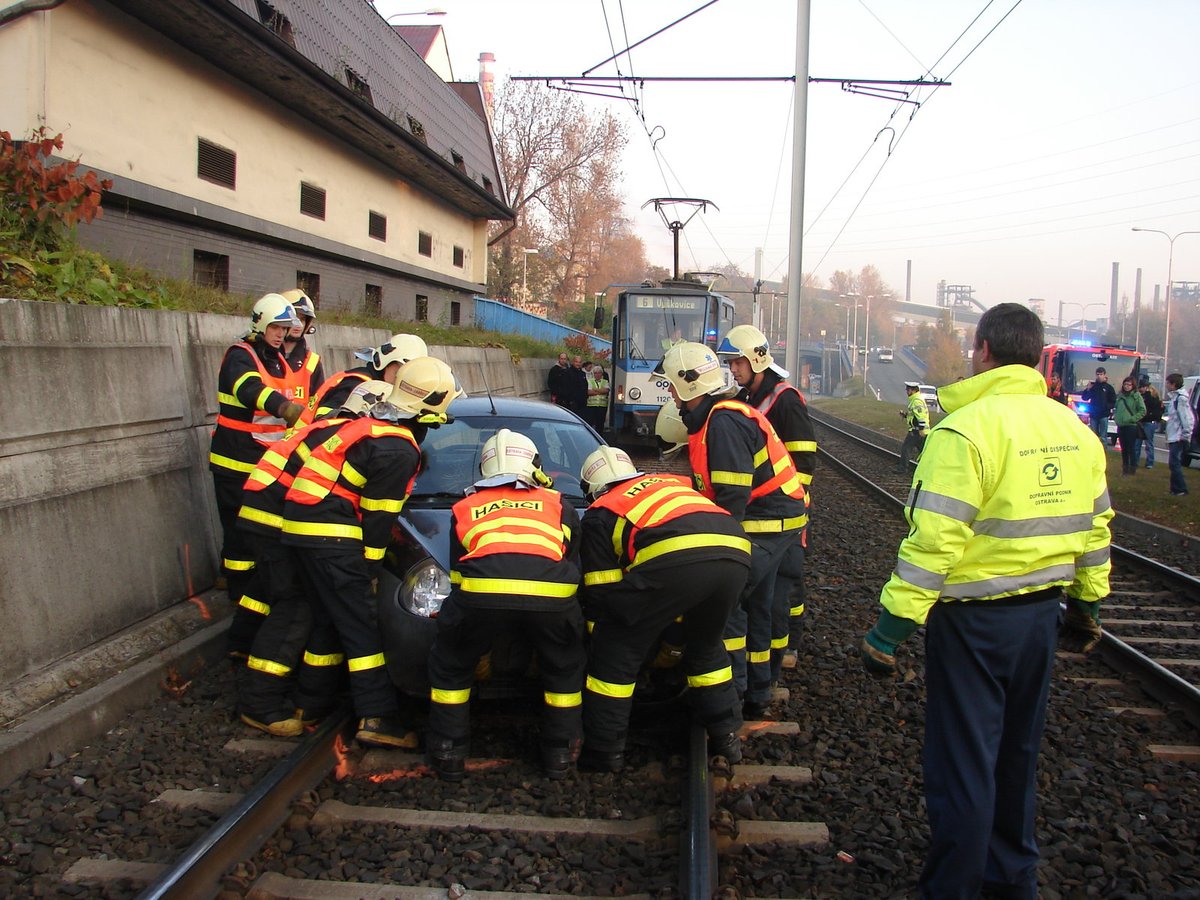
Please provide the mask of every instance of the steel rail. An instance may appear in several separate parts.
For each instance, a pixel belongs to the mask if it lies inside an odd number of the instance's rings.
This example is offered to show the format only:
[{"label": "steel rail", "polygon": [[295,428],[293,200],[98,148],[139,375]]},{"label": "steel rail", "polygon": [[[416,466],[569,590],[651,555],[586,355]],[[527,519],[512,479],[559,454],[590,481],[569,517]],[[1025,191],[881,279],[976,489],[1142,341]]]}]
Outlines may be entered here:
[{"label": "steel rail", "polygon": [[717,875],[715,835],[712,830],[711,821],[714,799],[714,788],[708,765],[707,736],[704,727],[693,723],[689,729],[688,771],[683,800],[685,832],[683,836],[680,858],[680,895],[687,900],[711,900]]},{"label": "steel rail", "polygon": [[138,900],[211,898],[218,894],[223,876],[237,863],[252,856],[286,819],[295,798],[320,783],[336,765],[335,744],[337,736],[347,731],[349,712],[342,712],[328,717],[319,727],[273,768],[266,778],[243,797],[241,801],[200,838],[165,872],[138,896]]}]

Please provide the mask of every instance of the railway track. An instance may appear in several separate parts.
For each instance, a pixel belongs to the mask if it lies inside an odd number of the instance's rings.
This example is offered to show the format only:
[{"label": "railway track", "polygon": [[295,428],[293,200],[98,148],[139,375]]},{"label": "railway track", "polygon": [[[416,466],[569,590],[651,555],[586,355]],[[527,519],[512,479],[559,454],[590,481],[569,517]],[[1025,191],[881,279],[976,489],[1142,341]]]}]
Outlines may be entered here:
[{"label": "railway track", "polygon": [[[1135,677],[1149,694],[1181,713],[1200,729],[1200,580],[1196,576],[1113,541],[1111,595],[1103,605],[1104,637],[1098,650],[1105,662],[1117,671]],[[911,484],[911,473],[897,474],[898,454],[860,434],[841,428],[825,417],[815,416],[822,458],[862,482],[882,498],[890,499],[900,515]]]}]

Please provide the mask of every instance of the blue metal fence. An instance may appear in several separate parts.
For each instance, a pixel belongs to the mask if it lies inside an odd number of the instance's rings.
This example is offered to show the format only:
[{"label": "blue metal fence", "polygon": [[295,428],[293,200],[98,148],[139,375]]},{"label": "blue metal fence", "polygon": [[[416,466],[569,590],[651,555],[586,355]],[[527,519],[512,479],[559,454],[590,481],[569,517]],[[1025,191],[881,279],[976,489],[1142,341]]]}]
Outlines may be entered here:
[{"label": "blue metal fence", "polygon": [[593,335],[524,311],[500,302],[475,296],[475,323],[479,328],[505,333],[521,334],[553,344],[562,344],[567,338],[581,335],[587,338],[595,350],[611,351],[611,342]]}]

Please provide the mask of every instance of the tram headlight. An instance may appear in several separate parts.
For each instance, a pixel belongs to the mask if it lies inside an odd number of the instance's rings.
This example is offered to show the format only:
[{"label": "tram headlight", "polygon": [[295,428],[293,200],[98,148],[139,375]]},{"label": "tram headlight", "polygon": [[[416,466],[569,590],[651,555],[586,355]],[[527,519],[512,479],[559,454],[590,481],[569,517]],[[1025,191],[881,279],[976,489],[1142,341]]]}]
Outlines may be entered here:
[{"label": "tram headlight", "polygon": [[636,402],[640,399],[641,395],[640,388],[636,387],[631,387],[628,392],[629,399]]}]

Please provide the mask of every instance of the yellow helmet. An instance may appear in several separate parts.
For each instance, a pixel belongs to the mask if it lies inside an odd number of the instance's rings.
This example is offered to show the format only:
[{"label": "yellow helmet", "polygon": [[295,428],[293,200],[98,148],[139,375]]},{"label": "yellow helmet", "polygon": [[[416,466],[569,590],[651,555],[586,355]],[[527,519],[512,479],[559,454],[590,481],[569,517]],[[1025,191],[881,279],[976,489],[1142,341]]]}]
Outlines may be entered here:
[{"label": "yellow helmet", "polygon": [[655,374],[664,375],[671,383],[680,399],[686,401],[704,395],[718,392],[726,388],[725,374],[715,353],[707,346],[693,342],[681,342],[668,350],[654,371]]},{"label": "yellow helmet", "polygon": [[688,444],[688,434],[687,429],[681,418],[678,408],[673,401],[668,401],[659,411],[656,418],[655,432],[659,439],[670,446],[665,453],[674,453]]},{"label": "yellow helmet", "polygon": [[452,400],[463,393],[450,367],[442,360],[427,356],[421,356],[402,364],[395,375],[395,387],[390,399],[407,417],[415,417],[424,422],[443,422],[447,420],[446,411]]},{"label": "yellow helmet", "polygon": [[480,463],[481,473],[486,480],[501,475],[510,475],[529,485],[548,487],[553,483],[541,469],[540,456],[534,441],[520,433],[502,427],[484,443]]},{"label": "yellow helmet", "polygon": [[581,468],[580,477],[581,487],[585,495],[594,495],[609,485],[641,475],[625,451],[609,446],[602,446],[588,455]]},{"label": "yellow helmet", "polygon": [[[357,385],[342,403],[341,411],[356,416],[370,415],[374,418],[379,418],[394,421],[398,419],[398,409],[389,401],[394,390],[393,385],[381,380],[368,380]],[[394,412],[381,407],[391,407]]]},{"label": "yellow helmet", "polygon": [[752,325],[744,324],[736,326],[729,331],[717,349],[717,354],[746,358],[750,364],[752,372],[758,374],[773,364],[768,338],[759,330]]},{"label": "yellow helmet", "polygon": [[297,316],[293,307],[285,297],[277,293],[266,293],[253,306],[250,318],[250,335],[264,335],[267,326],[273,324],[281,325],[289,329],[302,324]]},{"label": "yellow helmet", "polygon": [[304,334],[311,334],[315,332],[315,322],[317,317],[315,304],[303,290],[297,288],[292,290],[282,292],[281,295],[291,303],[297,316],[308,320]]}]

